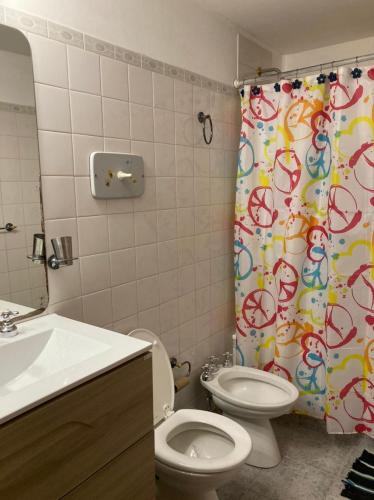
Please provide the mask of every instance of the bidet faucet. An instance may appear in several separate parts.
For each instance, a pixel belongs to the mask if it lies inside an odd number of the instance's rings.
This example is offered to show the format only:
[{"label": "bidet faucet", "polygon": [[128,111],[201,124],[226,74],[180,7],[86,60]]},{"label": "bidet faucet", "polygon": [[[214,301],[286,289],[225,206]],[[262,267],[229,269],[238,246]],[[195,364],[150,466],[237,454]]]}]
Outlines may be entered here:
[{"label": "bidet faucet", "polygon": [[232,354],[230,352],[226,352],[224,353],[223,354],[224,361],[223,366],[225,368],[231,368],[232,366]]},{"label": "bidet faucet", "polygon": [[209,356],[208,359],[209,364],[208,364],[210,372],[214,375],[219,371],[220,367],[221,366],[218,366],[219,359],[217,356],[213,355],[211,356]]},{"label": "bidet faucet", "polygon": [[213,376],[209,365],[208,364],[204,364],[202,367],[202,373],[201,377],[203,381],[211,381],[213,378]]},{"label": "bidet faucet", "polygon": [[7,311],[0,313],[0,336],[5,338],[14,336],[18,334],[18,330],[16,325],[13,320],[19,313],[18,311],[5,310]]}]

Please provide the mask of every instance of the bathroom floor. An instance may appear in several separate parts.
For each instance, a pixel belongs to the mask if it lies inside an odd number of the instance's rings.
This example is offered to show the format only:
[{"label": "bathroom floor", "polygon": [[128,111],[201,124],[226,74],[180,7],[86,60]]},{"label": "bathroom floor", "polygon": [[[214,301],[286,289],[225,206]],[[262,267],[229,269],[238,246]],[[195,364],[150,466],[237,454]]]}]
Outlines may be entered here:
[{"label": "bathroom floor", "polygon": [[294,415],[288,415],[272,421],[277,436],[283,458],[281,464],[271,469],[260,469],[245,465],[241,469],[236,479],[222,488],[218,491],[219,500],[336,500],[341,499],[340,493],[342,489],[341,479],[345,476],[355,458],[360,455],[365,446],[374,450],[374,443],[369,437],[361,435],[328,435],[325,431],[325,423],[308,417]]}]

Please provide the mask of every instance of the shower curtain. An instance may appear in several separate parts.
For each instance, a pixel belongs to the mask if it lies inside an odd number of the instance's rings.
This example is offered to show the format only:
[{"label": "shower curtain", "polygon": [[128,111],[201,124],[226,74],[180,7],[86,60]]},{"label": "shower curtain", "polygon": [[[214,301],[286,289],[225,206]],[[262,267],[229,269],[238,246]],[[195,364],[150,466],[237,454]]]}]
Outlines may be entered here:
[{"label": "shower curtain", "polygon": [[259,87],[247,86],[241,92],[242,123],[237,174],[234,256],[238,358],[240,363],[272,372],[290,381],[298,388],[300,395],[296,408],[297,412],[325,419],[328,433],[350,433],[359,432],[374,435],[374,217],[374,68],[343,68],[327,76],[323,74]]}]

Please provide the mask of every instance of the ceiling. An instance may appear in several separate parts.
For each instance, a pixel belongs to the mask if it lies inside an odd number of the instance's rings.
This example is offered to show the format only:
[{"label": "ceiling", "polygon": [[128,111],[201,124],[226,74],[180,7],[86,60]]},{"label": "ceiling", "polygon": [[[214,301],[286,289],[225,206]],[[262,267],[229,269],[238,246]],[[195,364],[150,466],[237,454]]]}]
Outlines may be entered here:
[{"label": "ceiling", "polygon": [[374,35],[374,0],[313,0],[313,2],[306,0],[196,0],[194,1],[207,10],[216,12],[229,20],[262,45],[281,54],[292,53],[359,39]]}]

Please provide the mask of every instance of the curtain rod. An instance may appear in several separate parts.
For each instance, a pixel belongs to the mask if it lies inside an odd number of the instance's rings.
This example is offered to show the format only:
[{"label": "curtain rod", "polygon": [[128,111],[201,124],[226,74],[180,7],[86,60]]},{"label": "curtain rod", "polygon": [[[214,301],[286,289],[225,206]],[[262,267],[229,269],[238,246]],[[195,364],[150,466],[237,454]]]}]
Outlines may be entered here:
[{"label": "curtain rod", "polygon": [[[315,70],[321,70],[328,68],[330,69],[338,66],[347,65],[354,63],[358,64],[370,60],[374,60],[374,53],[364,55],[345,59],[332,61],[325,63],[299,68],[282,72],[283,71],[279,71],[276,75],[271,75],[260,77],[253,77],[248,79],[242,80],[234,79],[234,87],[239,89],[245,85],[250,84],[254,84],[271,83],[274,81],[272,77],[276,76],[276,81],[282,79],[286,79],[292,76],[299,76],[299,74],[303,74]],[[269,68],[272,70],[275,68]]]}]

